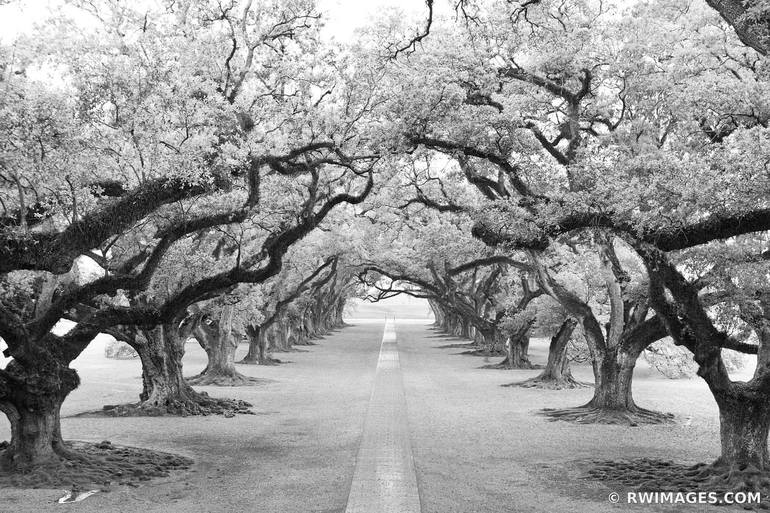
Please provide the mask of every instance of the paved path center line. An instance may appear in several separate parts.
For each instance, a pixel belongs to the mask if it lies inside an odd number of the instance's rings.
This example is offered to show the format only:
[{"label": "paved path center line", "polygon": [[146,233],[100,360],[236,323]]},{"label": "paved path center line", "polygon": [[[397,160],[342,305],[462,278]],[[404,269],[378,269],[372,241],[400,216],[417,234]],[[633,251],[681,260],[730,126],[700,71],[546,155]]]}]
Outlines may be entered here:
[{"label": "paved path center line", "polygon": [[402,375],[400,366],[394,320],[388,319],[385,325],[373,389],[365,422],[349,496],[345,513],[420,513],[419,495],[411,445]]}]

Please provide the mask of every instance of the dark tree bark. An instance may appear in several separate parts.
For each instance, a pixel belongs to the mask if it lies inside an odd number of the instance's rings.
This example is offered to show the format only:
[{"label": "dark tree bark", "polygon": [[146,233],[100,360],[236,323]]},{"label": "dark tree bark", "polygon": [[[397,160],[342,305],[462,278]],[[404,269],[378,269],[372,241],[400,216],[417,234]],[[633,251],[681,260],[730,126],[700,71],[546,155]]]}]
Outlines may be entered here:
[{"label": "dark tree bark", "polygon": [[530,369],[534,367],[528,357],[528,352],[530,340],[530,331],[531,327],[534,322],[534,318],[525,322],[516,330],[510,335],[505,343],[506,353],[506,357],[504,361],[499,364],[501,367],[511,369]]},{"label": "dark tree bark", "polygon": [[473,339],[473,328],[472,324],[468,320],[464,318],[459,318],[459,330],[457,333],[457,337],[465,339]]},{"label": "dark tree bark", "polygon": [[752,15],[749,11],[753,4],[758,4],[758,2],[745,2],[738,0],[707,0],[707,4],[717,11],[726,22],[733,27],[741,42],[763,55],[770,55],[770,13],[766,7],[762,16]]},{"label": "dark tree bark", "polygon": [[594,396],[587,406],[603,409],[618,410],[632,410],[636,409],[631,390],[634,368],[640,353],[635,354],[615,348],[609,348],[599,352],[594,369],[596,381]]},{"label": "dark tree bark", "polygon": [[334,316],[334,320],[333,325],[334,329],[344,328],[347,325],[344,320],[344,314],[345,308],[347,301],[347,296],[344,295],[339,298],[335,309]]},{"label": "dark tree bark", "polygon": [[504,386],[519,386],[527,388],[562,389],[568,389],[588,386],[587,384],[577,381],[572,375],[567,354],[568,343],[577,324],[576,320],[568,317],[562,324],[557,332],[550,340],[547,364],[542,373],[535,377],[521,382],[513,383]]},{"label": "dark tree bark", "polygon": [[[506,358],[499,364],[490,368],[525,369],[535,368],[528,357],[531,329],[535,322],[535,317],[533,313],[529,313],[525,310],[531,302],[543,293],[542,289],[533,284],[530,276],[522,272],[520,276],[522,291],[522,297],[516,306],[515,323],[509,334],[505,345],[506,351]],[[495,329],[503,317],[503,312],[499,312],[495,321]]]},{"label": "dark tree bark", "polygon": [[632,393],[632,382],[635,365],[643,349],[619,347],[596,347],[593,356],[593,368],[595,381],[593,398],[586,405],[574,408],[553,410],[547,409],[542,412],[552,420],[566,420],[581,423],[624,424],[632,425],[665,423],[673,420],[673,415],[641,408],[635,404]]},{"label": "dark tree bark", "polygon": [[497,354],[501,351],[505,356],[504,360],[496,364],[486,366],[483,368],[498,369],[530,369],[534,367],[528,357],[529,341],[530,341],[529,332],[532,322],[528,322],[513,333],[511,336],[507,337],[498,329],[494,329],[485,339],[491,339],[493,342],[489,350],[489,354]]},{"label": "dark tree bark", "polygon": [[306,336],[308,340],[316,340],[321,338],[321,332],[317,317],[317,313],[313,305],[306,310],[303,321],[305,329]]},{"label": "dark tree bark", "polygon": [[250,410],[251,404],[241,400],[213,398],[202,392],[197,392],[184,380],[182,363],[185,342],[192,329],[191,320],[187,318],[180,329],[174,321],[151,330],[142,330],[126,340],[138,353],[142,362],[143,389],[138,403],[112,406],[105,406],[103,410],[105,414],[115,416],[154,416],[177,415],[181,416],[196,415],[223,414],[227,416],[237,413],[254,413]]},{"label": "dark tree bark", "polygon": [[249,340],[249,348],[246,356],[237,363],[241,364],[260,365],[276,365],[281,363],[280,360],[273,358],[268,355],[268,333],[273,323],[269,325],[261,325],[263,326],[250,325],[246,327],[246,334]]},{"label": "dark tree bark", "polygon": [[185,382],[182,372],[182,359],[184,352],[184,341],[179,341],[175,333],[176,329],[173,325],[162,325],[151,331],[138,334],[139,342],[132,345],[139,355],[142,362],[143,372],[143,390],[140,396],[141,405],[149,409],[165,409],[174,408],[174,402],[180,399],[184,402],[188,397],[188,392],[193,392]]},{"label": "dark tree bark", "polygon": [[538,277],[544,290],[562,304],[566,311],[580,322],[591,352],[595,383],[594,396],[590,402],[580,407],[564,409],[545,409],[542,413],[552,420],[564,420],[582,423],[622,424],[633,425],[670,422],[673,415],[640,408],[635,404],[632,394],[632,381],[635,364],[644,348],[666,335],[665,327],[656,316],[647,320],[648,310],[647,300],[628,301],[624,299],[623,288],[626,279],[614,252],[612,241],[608,240],[601,248],[602,265],[610,306],[610,318],[606,328],[606,336],[588,304],[553,280],[542,265],[538,265]]},{"label": "dark tree bark", "polygon": [[[698,374],[708,385],[719,407],[720,419],[721,454],[714,467],[730,467],[726,479],[740,486],[752,481],[749,477],[740,473],[747,469],[770,471],[768,456],[768,431],[770,424],[770,363],[770,298],[765,294],[757,294],[754,299],[738,302],[740,315],[754,330],[758,337],[759,345],[736,342],[715,327],[700,300],[698,288],[684,278],[663,252],[651,245],[636,243],[634,247],[645,262],[650,280],[650,297],[654,307],[662,319],[668,332],[677,344],[685,346],[692,352],[699,367]],[[757,365],[752,379],[747,382],[735,382],[730,379],[721,356],[721,350],[726,347],[757,355]]]},{"label": "dark tree bark", "polygon": [[255,385],[261,383],[260,379],[241,374],[236,368],[234,357],[238,344],[232,333],[231,326],[232,307],[226,306],[221,309],[220,317],[216,320],[198,314],[193,322],[192,334],[203,348],[208,356],[208,362],[206,368],[198,375],[187,379],[188,384],[202,386],[208,385],[225,386],[234,386]]},{"label": "dark tree bark", "polygon": [[292,319],[293,323],[292,335],[295,336],[291,342],[292,345],[301,345],[305,346],[310,345],[316,345],[312,340],[314,336],[312,329],[312,321],[309,320],[309,308],[305,307],[299,314],[299,317]]},{"label": "dark tree bark", "polygon": [[[142,252],[136,264],[83,285],[69,287],[42,308],[36,299],[34,318],[16,314],[4,306],[0,310],[0,335],[8,345],[4,355],[13,359],[5,369],[0,370],[0,409],[9,417],[13,436],[0,458],[6,468],[19,469],[29,467],[50,459],[70,457],[62,446],[59,413],[62,402],[78,384],[77,374],[67,366],[82,352],[98,333],[116,326],[152,326],[166,323],[191,304],[240,283],[262,283],[279,272],[288,249],[318,226],[333,208],[342,204],[357,204],[364,200],[374,185],[372,168],[360,173],[367,176],[366,184],[360,194],[344,193],[325,198],[322,203],[314,193],[304,205],[297,222],[269,235],[258,252],[245,256],[232,268],[188,284],[164,302],[126,307],[115,305],[97,307],[64,336],[52,335],[50,330],[67,312],[102,295],[124,290],[130,295],[145,290],[168,250],[181,238],[214,227],[243,221],[252,210],[253,204],[223,212],[180,220],[157,230],[155,247]],[[205,186],[178,178],[163,178],[148,181],[114,201],[80,217],[64,230],[34,231],[19,233],[15,230],[0,233],[0,274],[26,269],[61,274],[69,270],[74,259],[104,245],[111,239],[129,232],[163,206],[229,186],[217,175]],[[305,154],[321,150],[332,151],[336,145],[326,142],[315,142],[291,151],[285,156],[256,156],[252,172],[258,172],[264,165],[279,172],[303,158],[301,169],[291,168],[290,174],[309,174],[313,182],[309,188],[314,191],[319,181],[318,167],[336,159],[332,156],[320,163],[308,165]],[[208,376],[197,381],[204,382],[214,373],[232,368],[231,351],[223,366],[210,365]],[[148,375],[145,384],[152,388],[157,376]],[[351,163],[346,156],[339,164],[349,170]],[[150,401],[155,393],[151,390],[146,395]],[[240,377],[235,373],[229,385]],[[163,362],[152,362],[162,368]]]},{"label": "dark tree bark", "polygon": [[245,330],[249,341],[249,349],[245,358],[237,363],[248,364],[275,365],[281,361],[267,356],[268,344],[268,334],[285,316],[285,311],[302,293],[306,291],[311,282],[326,268],[330,266],[330,271],[312,287],[314,291],[326,284],[337,274],[337,267],[338,259],[336,256],[328,259],[282,298],[276,302],[270,315],[266,317],[261,325],[248,325]]},{"label": "dark tree bark", "polygon": [[268,336],[271,344],[279,351],[287,351],[291,350],[292,333],[293,329],[286,315],[282,314],[277,321]]},{"label": "dark tree bark", "polygon": [[51,361],[45,366],[24,367],[15,361],[11,361],[3,374],[0,386],[5,389],[4,399],[0,403],[0,410],[7,415],[11,428],[11,440],[0,456],[0,466],[5,470],[26,470],[36,465],[59,459],[70,459],[74,457],[63,445],[60,424],[60,408],[67,395],[78,386],[79,380],[75,371]]},{"label": "dark tree bark", "polygon": [[758,398],[752,394],[739,392],[730,394],[722,393],[715,395],[720,413],[720,428],[721,454],[715,465],[742,468],[750,466],[760,470],[770,471],[770,458],[768,454],[768,435],[770,431],[770,401],[763,397]]}]

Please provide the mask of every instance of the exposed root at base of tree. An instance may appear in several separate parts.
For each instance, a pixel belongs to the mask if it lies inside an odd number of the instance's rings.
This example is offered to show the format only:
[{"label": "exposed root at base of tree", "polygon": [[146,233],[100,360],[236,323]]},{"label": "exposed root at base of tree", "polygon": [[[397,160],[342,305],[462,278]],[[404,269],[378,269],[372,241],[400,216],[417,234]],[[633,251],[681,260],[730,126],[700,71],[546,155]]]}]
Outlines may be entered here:
[{"label": "exposed root at base of tree", "polygon": [[242,386],[252,386],[261,385],[269,381],[264,379],[248,376],[235,372],[225,374],[219,373],[207,373],[209,372],[185,379],[189,386],[225,386],[229,387]]},{"label": "exposed root at base of tree", "polygon": [[496,364],[490,364],[479,367],[482,369],[490,369],[497,370],[495,369],[520,370],[525,370],[538,369],[543,368],[542,366],[533,364],[527,360],[523,362],[518,362],[514,365],[509,364],[507,357],[506,359]]},{"label": "exposed root at base of tree", "polygon": [[503,350],[492,350],[485,348],[475,349],[458,353],[464,355],[475,356],[488,357],[492,357],[505,356],[506,352]]},{"label": "exposed root at base of tree", "polygon": [[546,378],[538,376],[524,381],[500,385],[504,387],[513,387],[532,388],[550,390],[558,390],[582,388],[586,388],[592,386],[592,384],[579,381],[571,377],[557,379],[549,377]]},{"label": "exposed root at base of tree", "polygon": [[739,505],[744,509],[770,509],[770,472],[761,470],[752,466],[728,466],[717,463],[688,465],[681,464],[671,461],[644,458],[624,461],[594,461],[585,478],[610,483],[616,483],[631,489],[641,491],[686,492],[716,492],[716,498],[721,500],[726,492],[759,492],[762,498],[760,503]]},{"label": "exposed root at base of tree", "polygon": [[[57,451],[57,457],[47,462],[43,462],[28,469],[12,469],[0,468],[0,488],[66,488],[80,490],[94,489],[109,490],[111,486],[120,485],[138,486],[139,482],[168,476],[170,471],[189,469],[193,462],[188,458],[173,454],[145,449],[112,445],[108,440],[97,444],[73,441],[65,443],[65,451]],[[6,449],[9,443],[1,442],[0,449]]]},{"label": "exposed root at base of tree", "polygon": [[238,399],[212,398],[205,392],[195,392],[193,397],[170,398],[161,403],[146,401],[135,403],[116,405],[106,405],[100,410],[85,412],[75,416],[80,417],[94,417],[98,416],[121,417],[156,416],[197,416],[220,415],[231,418],[237,414],[255,414],[251,409],[252,404]]},{"label": "exposed root at base of tree", "polygon": [[674,422],[674,414],[653,411],[637,407],[630,409],[619,409],[601,408],[588,405],[578,407],[562,409],[544,409],[537,412],[551,421],[564,421],[582,424],[601,424],[634,426],[654,424],[664,424]]},{"label": "exposed root at base of tree", "polygon": [[435,346],[436,348],[441,349],[469,349],[474,350],[479,347],[475,344],[470,342],[468,343],[464,343],[444,344],[439,346]]},{"label": "exposed root at base of tree", "polygon": [[288,347],[290,348],[280,349],[276,349],[272,352],[275,353],[289,353],[306,352],[310,352],[307,350],[294,347]]},{"label": "exposed root at base of tree", "polygon": [[279,359],[277,359],[270,357],[266,357],[262,359],[247,359],[245,358],[241,360],[236,362],[236,364],[253,365],[265,365],[270,366],[279,365],[287,362],[283,362]]}]

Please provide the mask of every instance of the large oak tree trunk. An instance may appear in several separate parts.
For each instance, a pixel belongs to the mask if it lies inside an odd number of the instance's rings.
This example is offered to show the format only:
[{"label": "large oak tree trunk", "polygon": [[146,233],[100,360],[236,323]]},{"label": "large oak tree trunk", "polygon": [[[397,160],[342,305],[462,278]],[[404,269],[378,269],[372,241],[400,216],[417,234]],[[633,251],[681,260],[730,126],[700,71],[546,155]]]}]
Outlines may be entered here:
[{"label": "large oak tree trunk", "polygon": [[328,323],[327,310],[323,305],[323,301],[320,297],[316,302],[312,311],[313,323],[315,327],[315,333],[316,338],[321,338],[329,333]]},{"label": "large oak tree trunk", "polygon": [[143,390],[140,396],[141,403],[148,408],[168,409],[175,401],[180,399],[184,401],[192,390],[185,382],[182,370],[182,358],[184,354],[184,341],[180,341],[174,332],[175,326],[164,325],[142,335],[145,342],[134,346],[141,359],[143,368]]},{"label": "large oak tree trunk", "polygon": [[567,420],[582,423],[599,423],[632,425],[667,422],[673,419],[673,415],[660,413],[637,407],[632,398],[632,382],[634,367],[639,356],[645,347],[664,336],[663,326],[658,321],[646,321],[648,310],[647,301],[633,301],[624,296],[624,289],[627,278],[616,256],[612,239],[608,239],[599,247],[605,284],[610,305],[610,315],[604,331],[589,305],[575,294],[552,279],[542,265],[538,263],[538,279],[542,287],[563,306],[565,310],[579,321],[591,352],[595,383],[594,398],[584,406],[567,409],[545,409],[542,413],[553,420]]},{"label": "large oak tree trunk", "polygon": [[317,322],[317,315],[314,309],[310,308],[305,315],[304,321],[307,335],[309,339],[316,339],[320,338],[319,331],[319,326]]},{"label": "large oak tree trunk", "polygon": [[493,348],[490,352],[492,355],[502,342],[506,358],[498,364],[488,366],[488,368],[521,369],[530,369],[534,367],[528,357],[528,353],[530,338],[530,332],[531,326],[535,323],[533,318],[520,323],[515,330],[513,330],[507,340],[501,332],[496,328],[484,337],[494,341]]},{"label": "large oak tree trunk", "polygon": [[[500,355],[502,354],[507,355],[507,340],[504,334],[499,330],[495,328],[487,330],[477,329],[477,340],[480,340],[479,353],[488,356]],[[507,362],[507,356],[505,361]]]},{"label": "large oak tree trunk", "polygon": [[0,445],[0,469],[6,482],[12,478],[14,486],[51,488],[70,487],[98,487],[110,482],[127,482],[163,475],[166,470],[189,467],[193,461],[167,454],[161,454],[134,448],[114,447],[108,442],[93,444],[83,442],[71,444],[62,440],[60,417],[61,406],[68,394],[77,387],[79,381],[76,372],[68,367],[69,357],[56,353],[58,347],[49,352],[35,354],[31,365],[26,367],[13,359],[0,374],[0,410],[7,415],[11,428],[11,441]]},{"label": "large oak tree trunk", "polygon": [[581,423],[622,424],[635,426],[641,424],[655,424],[669,422],[673,419],[673,415],[640,408],[635,404],[632,394],[632,381],[635,365],[641,351],[626,351],[615,346],[601,350],[595,349],[593,366],[595,381],[594,395],[590,402],[581,407],[555,410],[547,409],[543,411],[545,415],[553,420],[566,420]]},{"label": "large oak tree trunk", "polygon": [[23,406],[16,406],[10,403],[0,404],[0,408],[7,416],[11,426],[11,440],[0,458],[0,466],[6,470],[25,470],[37,465],[51,461],[62,456],[63,443],[61,437],[59,412],[61,405],[49,399],[46,403],[37,407]]},{"label": "large oak tree trunk", "polygon": [[271,342],[277,351],[291,351],[291,333],[292,329],[289,322],[285,317],[281,317],[271,330],[270,337]]},{"label": "large oak tree trunk", "polygon": [[311,339],[314,337],[312,323],[310,320],[309,311],[305,310],[300,318],[294,321],[293,332],[294,337],[291,343],[294,345],[314,345]]},{"label": "large oak tree trunk", "polygon": [[251,404],[240,400],[213,398],[202,392],[197,392],[184,380],[182,361],[185,341],[190,330],[183,329],[181,335],[175,323],[169,323],[138,334],[131,344],[139,355],[142,362],[142,371],[143,387],[139,403],[104,407],[104,414],[119,416],[133,416],[194,415],[252,413],[249,409]]},{"label": "large oak tree trunk", "polygon": [[636,406],[632,398],[631,388],[633,375],[636,359],[626,354],[616,351],[606,350],[595,364],[595,389],[593,399],[587,404],[596,408],[616,410],[633,410]]},{"label": "large oak tree trunk", "polygon": [[287,319],[285,326],[285,331],[286,343],[289,348],[295,345],[301,345],[303,335],[302,332],[302,324],[298,322],[293,319]]},{"label": "large oak tree trunk", "polygon": [[245,329],[249,344],[246,356],[237,363],[244,364],[259,364],[259,359],[261,350],[260,345],[260,338],[264,338],[263,329],[261,326],[249,325]]},{"label": "large oak tree trunk", "polygon": [[199,315],[192,333],[208,355],[208,364],[201,374],[188,378],[187,382],[191,385],[241,386],[259,384],[261,380],[241,374],[236,368],[234,356],[238,345],[236,340],[232,333],[231,325],[232,307],[224,307],[217,321]]},{"label": "large oak tree trunk", "polygon": [[11,428],[11,439],[0,456],[0,464],[4,470],[26,470],[36,465],[60,458],[67,458],[71,456],[64,448],[61,435],[60,422],[60,408],[67,395],[79,385],[79,378],[74,370],[51,359],[49,355],[41,355],[40,360],[34,366],[24,366],[14,360],[9,363],[0,378],[0,390],[3,398],[0,402],[0,409],[8,418]]},{"label": "large oak tree trunk", "polygon": [[472,324],[466,319],[462,318],[460,319],[459,330],[457,336],[464,339],[471,339],[473,335],[472,332]]},{"label": "large oak tree trunk", "polygon": [[768,455],[768,433],[770,429],[770,394],[767,387],[770,380],[770,322],[768,315],[767,306],[763,303],[764,310],[755,309],[751,310],[744,305],[743,316],[750,321],[758,337],[759,345],[755,370],[753,378],[748,382],[731,381],[721,357],[721,351],[710,352],[711,358],[701,359],[699,373],[708,384],[717,403],[720,415],[721,454],[714,466],[727,466],[733,469],[743,470],[747,467],[770,472],[770,459]]},{"label": "large oak tree trunk", "polygon": [[515,369],[523,369],[532,368],[533,366],[528,357],[528,352],[530,340],[529,334],[528,332],[520,336],[513,338],[509,338],[506,342],[506,359],[505,364],[508,368]]},{"label": "large oak tree trunk", "polygon": [[751,466],[759,470],[770,470],[770,458],[768,454],[768,435],[770,431],[770,402],[766,399],[752,399],[746,395],[731,395],[718,397],[717,402],[719,406],[720,420],[721,455],[716,464],[732,466],[740,468]]},{"label": "large oak tree trunk", "polygon": [[271,326],[260,326],[250,325],[246,327],[246,333],[249,339],[249,348],[246,356],[237,363],[241,364],[260,365],[278,365],[280,361],[269,356],[267,352],[268,340],[268,332]]},{"label": "large oak tree trunk", "polygon": [[341,297],[338,301],[334,314],[334,328],[341,328],[346,326],[344,319],[344,313],[345,309],[346,301],[345,297]]},{"label": "large oak tree trunk", "polygon": [[511,384],[509,386],[518,386],[530,388],[561,389],[584,387],[589,385],[577,381],[572,375],[567,354],[568,344],[577,323],[574,319],[568,318],[562,324],[557,332],[550,340],[547,364],[542,373],[535,377],[525,381]]}]

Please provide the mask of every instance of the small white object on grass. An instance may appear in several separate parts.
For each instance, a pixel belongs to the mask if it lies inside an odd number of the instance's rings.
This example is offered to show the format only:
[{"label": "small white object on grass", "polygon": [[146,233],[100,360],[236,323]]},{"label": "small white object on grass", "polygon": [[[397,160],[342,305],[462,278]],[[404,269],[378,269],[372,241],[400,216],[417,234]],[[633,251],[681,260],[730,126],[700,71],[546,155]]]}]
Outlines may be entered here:
[{"label": "small white object on grass", "polygon": [[[66,503],[79,502],[97,493],[100,490],[91,490],[87,491],[78,493],[73,491],[67,491],[65,495],[57,501],[59,503]],[[73,494],[77,493],[77,495]]]}]

